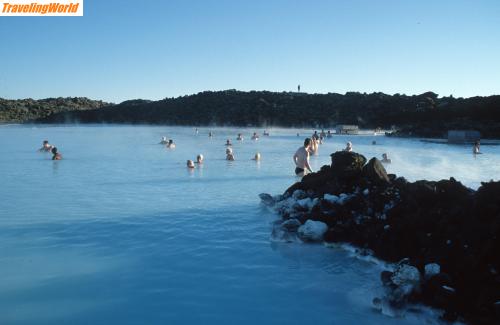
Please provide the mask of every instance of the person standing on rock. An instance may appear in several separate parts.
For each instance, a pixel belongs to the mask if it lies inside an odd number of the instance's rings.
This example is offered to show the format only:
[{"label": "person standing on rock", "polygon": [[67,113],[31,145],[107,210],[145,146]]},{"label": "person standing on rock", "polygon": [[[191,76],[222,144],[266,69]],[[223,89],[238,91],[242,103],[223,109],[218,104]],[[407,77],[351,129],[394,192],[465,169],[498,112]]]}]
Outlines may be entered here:
[{"label": "person standing on rock", "polygon": [[300,147],[296,152],[293,157],[293,160],[296,166],[295,172],[297,176],[301,176],[301,177],[307,174],[307,172],[313,173],[311,172],[313,172],[309,164],[309,152],[311,144],[311,140],[310,138],[306,138],[304,142],[304,146]]}]

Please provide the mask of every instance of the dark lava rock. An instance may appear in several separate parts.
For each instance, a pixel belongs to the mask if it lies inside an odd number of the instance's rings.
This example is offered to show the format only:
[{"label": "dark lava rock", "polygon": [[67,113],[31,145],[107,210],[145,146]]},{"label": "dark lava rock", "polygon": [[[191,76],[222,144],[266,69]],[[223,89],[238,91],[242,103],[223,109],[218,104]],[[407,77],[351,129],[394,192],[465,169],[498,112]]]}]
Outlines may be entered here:
[{"label": "dark lava rock", "polygon": [[[407,257],[409,267],[400,268],[399,277],[383,272],[382,277],[385,287],[389,288],[387,299],[394,305],[399,306],[407,301],[424,303],[445,310],[444,318],[450,320],[462,319],[471,324],[500,324],[500,181],[483,183],[477,191],[468,188],[453,178],[446,180],[409,182],[402,177],[387,174],[381,163],[375,157],[365,166],[366,158],[357,153],[340,151],[331,155],[332,166],[324,166],[316,173],[309,174],[288,189],[282,197],[288,197],[299,188],[312,199],[317,198],[319,203],[311,210],[297,211],[298,220],[279,228],[295,231],[298,223],[303,224],[308,220],[322,221],[329,227],[323,239],[328,242],[347,242],[363,249],[373,250],[375,256],[389,262],[397,262]],[[424,266],[433,262],[440,266],[440,270],[436,275],[422,277],[419,284],[416,280],[417,271],[424,275]],[[284,219],[290,216],[280,211]],[[403,280],[411,280],[405,284]],[[271,197],[264,197],[270,201]]]},{"label": "dark lava rock", "polygon": [[363,175],[365,176],[374,183],[377,184],[386,184],[391,182],[383,165],[382,164],[378,159],[374,157],[363,167]]},{"label": "dark lava rock", "polygon": [[332,173],[336,176],[340,178],[349,178],[357,176],[361,173],[362,169],[366,162],[366,158],[362,155],[354,152],[340,151],[331,154],[331,163]]}]

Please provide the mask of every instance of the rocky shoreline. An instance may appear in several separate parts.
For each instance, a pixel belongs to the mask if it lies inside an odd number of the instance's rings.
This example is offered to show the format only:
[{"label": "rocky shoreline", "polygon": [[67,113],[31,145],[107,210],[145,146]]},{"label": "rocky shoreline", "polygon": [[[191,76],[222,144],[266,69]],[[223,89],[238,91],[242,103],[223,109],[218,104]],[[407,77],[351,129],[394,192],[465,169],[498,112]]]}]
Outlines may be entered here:
[{"label": "rocky shoreline", "polygon": [[273,236],[280,240],[323,241],[329,243],[349,243],[378,258],[395,264],[394,270],[381,272],[381,280],[386,291],[385,297],[374,299],[374,308],[386,303],[393,308],[401,308],[407,303],[421,303],[444,310],[443,318],[449,321],[461,320],[471,324],[500,324],[500,182],[483,183],[476,191],[468,188],[452,178],[448,180],[409,182],[402,177],[387,173],[381,162],[373,157],[368,163],[365,157],[357,153],[337,152],[331,155],[332,164],[323,166],[320,171],[308,175],[287,189],[283,195],[272,196],[268,194],[260,194],[263,203],[273,208],[281,217],[273,229]]}]

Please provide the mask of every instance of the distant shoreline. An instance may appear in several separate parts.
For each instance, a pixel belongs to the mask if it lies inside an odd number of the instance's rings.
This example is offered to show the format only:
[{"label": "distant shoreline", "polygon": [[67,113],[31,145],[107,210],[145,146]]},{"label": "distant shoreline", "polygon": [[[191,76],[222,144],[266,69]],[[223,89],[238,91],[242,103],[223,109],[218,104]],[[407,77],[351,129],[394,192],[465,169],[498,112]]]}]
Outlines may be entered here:
[{"label": "distant shoreline", "polygon": [[392,136],[432,138],[444,138],[447,130],[475,130],[481,132],[481,138],[500,139],[500,95],[468,98],[441,97],[431,92],[410,96],[397,94],[391,95],[380,93],[312,94],[303,93],[256,91],[245,92],[233,90],[215,92],[207,91],[192,95],[155,101],[145,100],[130,100],[117,104],[107,103],[86,98],[62,98],[11,100],[0,99],[0,123],[47,123],[51,124],[70,123],[91,123],[202,126],[218,125],[223,126],[244,126],[264,128],[275,127],[289,127],[332,130],[338,124],[356,125],[361,129],[389,129],[398,130]]}]

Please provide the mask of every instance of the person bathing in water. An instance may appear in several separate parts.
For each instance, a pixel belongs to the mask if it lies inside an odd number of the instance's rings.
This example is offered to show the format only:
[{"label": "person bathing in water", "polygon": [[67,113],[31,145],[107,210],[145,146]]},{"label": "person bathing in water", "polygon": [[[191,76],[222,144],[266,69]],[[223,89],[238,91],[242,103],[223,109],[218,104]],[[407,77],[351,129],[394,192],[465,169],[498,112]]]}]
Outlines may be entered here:
[{"label": "person bathing in water", "polygon": [[313,173],[312,172],[312,170],[309,164],[309,157],[311,142],[312,142],[310,138],[306,138],[304,141],[304,145],[301,147],[297,149],[297,150],[293,156],[293,160],[296,166],[295,171],[296,175],[299,176],[303,176],[307,174],[307,172]]},{"label": "person bathing in water", "polygon": [[203,162],[204,158],[202,154],[199,154],[196,159],[196,163],[199,164],[203,164]]},{"label": "person bathing in water", "polygon": [[54,146],[50,145],[48,140],[44,140],[42,146],[39,150],[41,152],[50,152]]},{"label": "person bathing in water", "polygon": [[168,142],[169,143],[165,146],[168,148],[172,149],[176,147],[176,146],[172,139],[169,139]]},{"label": "person bathing in water", "polygon": [[61,160],[62,158],[62,156],[59,152],[58,154],[58,149],[56,147],[52,147],[51,151],[53,155],[52,160]]},{"label": "person bathing in water", "polygon": [[196,168],[195,167],[194,162],[191,160],[187,160],[187,168],[192,169]]},{"label": "person bathing in water", "polygon": [[350,141],[346,143],[346,148],[343,150],[347,152],[352,152],[352,144]]},{"label": "person bathing in water", "polygon": [[252,160],[259,161],[261,160],[261,155],[258,151],[252,159]]},{"label": "person bathing in water", "polygon": [[237,137],[237,141],[242,141],[243,139],[243,137],[241,133],[239,133]]},{"label": "person bathing in water", "polygon": [[167,137],[163,136],[162,139],[159,144],[168,144],[168,142]]},{"label": "person bathing in water", "polygon": [[382,154],[382,158],[381,162],[384,163],[388,164],[392,162],[391,159],[389,159],[386,153],[384,153]]},{"label": "person bathing in water", "polygon": [[226,143],[225,145],[228,146],[232,146],[232,144],[229,138],[228,140],[227,138]]},{"label": "person bathing in water", "polygon": [[480,141],[476,141],[474,144],[473,149],[473,153],[474,155],[479,154],[481,154],[480,149]]},{"label": "person bathing in water", "polygon": [[226,160],[230,161],[234,161],[235,160],[234,157],[233,152],[231,148],[227,148],[226,151]]},{"label": "person bathing in water", "polygon": [[309,152],[312,154],[316,155],[318,154],[319,144],[315,137],[312,137],[311,142],[309,149]]},{"label": "person bathing in water", "polygon": [[259,138],[258,134],[255,132],[254,132],[251,139],[254,140],[258,140]]}]

